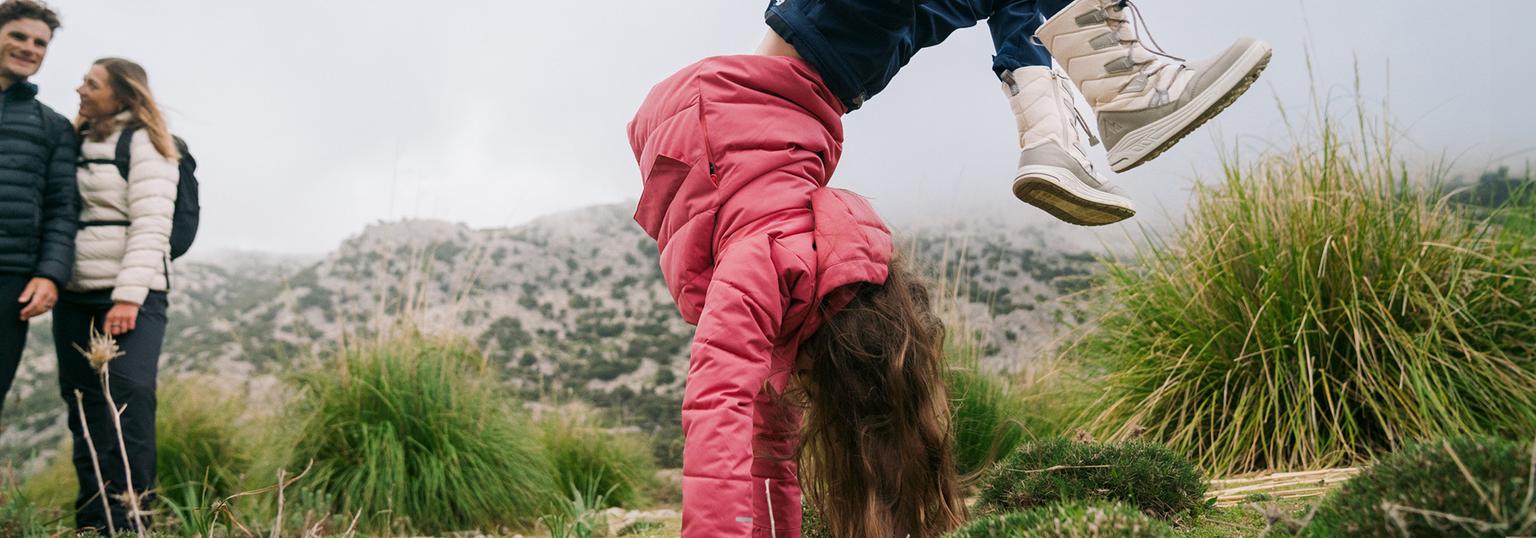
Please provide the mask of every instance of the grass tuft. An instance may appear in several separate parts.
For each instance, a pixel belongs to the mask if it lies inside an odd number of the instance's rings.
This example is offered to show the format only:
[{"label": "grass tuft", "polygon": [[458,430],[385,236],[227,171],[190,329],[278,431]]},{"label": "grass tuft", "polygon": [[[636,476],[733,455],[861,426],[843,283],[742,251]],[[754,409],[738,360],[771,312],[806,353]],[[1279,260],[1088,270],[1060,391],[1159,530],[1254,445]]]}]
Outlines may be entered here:
[{"label": "grass tuft", "polygon": [[[648,441],[640,437],[604,430],[590,411],[562,408],[551,412],[539,421],[540,440],[557,482],[565,492],[592,491],[584,497],[589,503],[601,498],[601,508],[616,507],[636,508],[649,501],[649,492],[660,487],[655,477],[656,469]],[[566,501],[575,501],[575,496],[567,496]]]},{"label": "grass tuft", "polygon": [[1536,432],[1536,324],[1536,243],[1437,195],[1436,179],[1414,178],[1393,154],[1391,138],[1368,136],[1375,128],[1363,119],[1352,138],[1335,121],[1323,119],[1319,130],[1286,152],[1266,155],[1249,164],[1227,160],[1224,181],[1200,189],[1184,230],[1169,240],[1154,240],[1128,262],[1109,261],[1092,298],[1103,306],[1097,320],[1066,353],[1099,376],[1104,391],[1082,419],[1098,437],[1116,439],[1140,435],[1186,453],[1211,473],[1336,467],[1361,462],[1415,440],[1484,433],[1524,439]]},{"label": "grass tuft", "polygon": [[214,528],[216,514],[212,509],[214,502],[239,492],[260,447],[254,432],[242,418],[243,395],[219,389],[219,380],[205,377],[189,377],[162,384],[157,390],[158,407],[156,417],[158,500],[164,504],[169,515],[189,533],[205,534]]},{"label": "grass tuft", "polygon": [[561,496],[548,461],[537,443],[538,434],[519,409],[493,382],[484,358],[464,342],[409,334],[345,351],[300,378],[301,398],[296,404],[297,435],[287,468],[302,469],[312,460],[314,468],[294,487],[334,501],[334,514],[362,514],[358,528],[365,532],[395,532],[402,529],[428,533],[532,527],[541,514],[554,510]]}]

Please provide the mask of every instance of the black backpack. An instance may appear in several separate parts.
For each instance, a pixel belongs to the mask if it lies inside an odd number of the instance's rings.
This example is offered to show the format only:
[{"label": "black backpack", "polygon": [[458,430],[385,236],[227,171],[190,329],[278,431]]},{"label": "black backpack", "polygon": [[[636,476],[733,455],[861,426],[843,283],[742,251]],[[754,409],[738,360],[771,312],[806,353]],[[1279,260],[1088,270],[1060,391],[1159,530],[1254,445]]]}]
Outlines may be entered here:
[{"label": "black backpack", "polygon": [[[198,199],[198,181],[195,176],[197,163],[190,153],[186,144],[180,137],[173,137],[180,156],[178,167],[179,175],[170,242],[170,255],[172,259],[178,258],[187,252],[191,246],[197,233],[200,217],[200,207]],[[126,182],[129,175],[132,137],[140,127],[132,125],[124,128],[119,137],[115,152],[115,157],[112,161]],[[81,161],[88,163],[93,161]]]}]

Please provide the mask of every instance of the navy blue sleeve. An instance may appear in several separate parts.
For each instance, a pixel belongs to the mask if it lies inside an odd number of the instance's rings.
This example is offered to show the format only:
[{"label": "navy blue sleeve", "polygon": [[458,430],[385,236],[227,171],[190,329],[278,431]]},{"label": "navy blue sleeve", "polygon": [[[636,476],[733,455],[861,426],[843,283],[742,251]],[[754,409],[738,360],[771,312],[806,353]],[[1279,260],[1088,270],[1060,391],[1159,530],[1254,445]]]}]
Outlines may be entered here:
[{"label": "navy blue sleeve", "polygon": [[76,163],[78,147],[77,139],[68,121],[55,114],[48,114],[44,119],[53,143],[47,166],[45,181],[41,228],[41,246],[34,276],[49,278],[61,287],[70,281],[74,264],[75,237],[78,226],[79,210],[79,199],[76,172]]}]

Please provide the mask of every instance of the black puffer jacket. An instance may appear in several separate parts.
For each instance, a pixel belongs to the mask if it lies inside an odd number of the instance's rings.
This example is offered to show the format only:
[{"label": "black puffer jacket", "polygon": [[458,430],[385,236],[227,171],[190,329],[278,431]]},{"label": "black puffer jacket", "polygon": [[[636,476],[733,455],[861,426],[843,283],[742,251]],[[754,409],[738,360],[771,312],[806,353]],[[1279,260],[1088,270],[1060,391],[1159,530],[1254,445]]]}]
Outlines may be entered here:
[{"label": "black puffer jacket", "polygon": [[77,143],[70,121],[36,100],[37,86],[19,81],[0,93],[0,274],[47,277],[62,286],[69,282],[74,260],[74,245],[79,209],[76,176]]}]

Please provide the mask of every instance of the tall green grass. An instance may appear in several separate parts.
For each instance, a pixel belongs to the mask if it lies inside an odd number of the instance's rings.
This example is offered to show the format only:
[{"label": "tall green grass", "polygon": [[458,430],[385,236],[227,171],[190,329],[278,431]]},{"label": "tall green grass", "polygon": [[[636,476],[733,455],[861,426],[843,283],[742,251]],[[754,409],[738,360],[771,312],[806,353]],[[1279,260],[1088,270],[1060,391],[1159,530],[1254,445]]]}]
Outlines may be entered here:
[{"label": "tall green grass", "polygon": [[1099,375],[1105,390],[1083,419],[1099,437],[1125,438],[1139,433],[1189,455],[1214,473],[1274,468],[1311,468],[1358,462],[1414,439],[1485,433],[1526,438],[1536,433],[1536,265],[1533,243],[1436,196],[1435,177],[1416,177],[1394,156],[1391,137],[1372,134],[1392,130],[1361,120],[1348,132],[1322,111],[1316,127],[1287,150],[1270,153],[1246,164],[1229,158],[1222,182],[1199,188],[1185,228],[1169,240],[1154,240],[1128,262],[1110,261],[1094,296],[1103,305],[1095,324],[1066,352]]},{"label": "tall green grass", "polygon": [[27,477],[10,497],[14,499],[21,499],[41,509],[53,509],[72,512],[74,500],[78,490],[74,467],[71,462],[71,445],[67,440],[59,444],[55,453],[45,460],[43,467]]},{"label": "tall green grass", "polygon": [[216,526],[217,513],[212,508],[215,502],[238,492],[260,449],[259,434],[249,421],[243,420],[244,395],[221,389],[217,380],[199,376],[179,379],[161,385],[157,390],[158,409],[156,414],[158,499],[166,508],[165,512],[189,535],[206,534]]},{"label": "tall green grass", "polygon": [[963,476],[975,475],[1008,454],[1022,443],[1041,434],[1042,424],[1002,377],[984,372],[980,369],[976,339],[951,334],[947,347],[949,365],[944,375],[951,399],[951,427],[954,433],[954,449],[957,472]]},{"label": "tall green grass", "polygon": [[554,510],[562,492],[538,443],[538,432],[495,383],[490,367],[479,353],[464,342],[409,334],[346,350],[299,379],[302,397],[295,405],[295,441],[287,469],[313,468],[293,487],[333,501],[338,514],[362,514],[359,528],[366,532],[443,532],[533,527],[541,514]]},{"label": "tall green grass", "polygon": [[67,521],[72,521],[72,511],[67,511],[52,499],[42,500],[33,495],[30,482],[25,486],[19,483],[13,469],[7,468],[0,471],[0,536],[26,538],[55,536],[62,532]]},{"label": "tall green grass", "polygon": [[571,502],[582,501],[589,504],[596,503],[601,508],[616,506],[635,508],[649,502],[650,490],[660,487],[655,477],[656,469],[647,440],[636,436],[605,430],[591,412],[569,408],[553,410],[539,421],[540,442],[554,471],[557,484]]},{"label": "tall green grass", "polygon": [[[212,508],[218,501],[239,492],[253,463],[262,449],[259,439],[267,425],[254,423],[244,418],[243,395],[226,389],[218,380],[203,376],[170,379],[157,388],[156,437],[157,445],[156,528],[191,536],[202,536],[220,527],[219,513]],[[71,444],[66,441],[38,472],[32,475],[14,498],[31,505],[35,510],[61,514],[53,519],[61,525],[73,520],[73,504],[78,485],[71,459]]]},{"label": "tall green grass", "polygon": [[959,474],[972,479],[1026,441],[1063,435],[1072,425],[1073,413],[1084,404],[1083,388],[1061,363],[1048,356],[1025,357],[1027,366],[1020,373],[988,372],[981,365],[984,343],[982,334],[974,329],[962,306],[967,299],[962,294],[972,276],[967,273],[965,246],[945,245],[943,257],[936,268],[930,268],[932,293],[938,298],[935,309],[946,325],[945,358],[945,383],[949,392],[956,467]]}]

